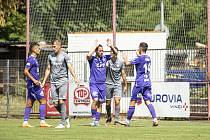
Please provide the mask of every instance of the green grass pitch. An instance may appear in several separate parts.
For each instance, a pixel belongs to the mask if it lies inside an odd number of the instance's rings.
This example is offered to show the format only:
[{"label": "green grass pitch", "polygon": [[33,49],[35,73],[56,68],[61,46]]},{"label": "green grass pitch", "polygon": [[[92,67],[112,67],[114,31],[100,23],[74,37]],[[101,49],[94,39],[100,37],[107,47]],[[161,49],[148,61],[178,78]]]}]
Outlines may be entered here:
[{"label": "green grass pitch", "polygon": [[[116,126],[112,124],[108,126],[104,125],[105,121],[106,120],[102,119],[99,127],[92,127],[88,126],[91,119],[87,118],[80,118],[72,119],[72,127],[68,129],[42,128],[39,127],[39,119],[30,119],[29,123],[36,127],[30,128],[23,128],[21,127],[23,119],[8,119],[0,118],[0,140],[68,140],[128,140],[210,140],[210,121],[173,121],[159,120],[159,127],[152,127],[151,119],[140,119],[132,121],[131,127],[120,126]],[[47,119],[48,123],[56,126],[60,119]]]}]

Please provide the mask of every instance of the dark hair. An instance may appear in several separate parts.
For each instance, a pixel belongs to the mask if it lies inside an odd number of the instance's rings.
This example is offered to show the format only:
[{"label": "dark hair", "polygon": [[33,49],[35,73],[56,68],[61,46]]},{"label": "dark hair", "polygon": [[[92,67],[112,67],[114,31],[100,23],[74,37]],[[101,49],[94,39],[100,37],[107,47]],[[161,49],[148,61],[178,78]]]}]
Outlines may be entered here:
[{"label": "dark hair", "polygon": [[143,51],[146,52],[148,48],[148,44],[144,42],[142,42],[139,44],[139,48],[142,48]]},{"label": "dark hair", "polygon": [[[116,47],[114,47],[117,51],[117,53],[119,49]],[[111,47],[111,51],[115,54],[113,49]]]},{"label": "dark hair", "polygon": [[99,46],[100,47],[104,47],[100,44],[96,47],[95,51],[98,51]]},{"label": "dark hair", "polygon": [[34,47],[39,46],[41,46],[36,42],[32,42],[30,45],[30,53],[32,53],[32,52],[34,48]]}]

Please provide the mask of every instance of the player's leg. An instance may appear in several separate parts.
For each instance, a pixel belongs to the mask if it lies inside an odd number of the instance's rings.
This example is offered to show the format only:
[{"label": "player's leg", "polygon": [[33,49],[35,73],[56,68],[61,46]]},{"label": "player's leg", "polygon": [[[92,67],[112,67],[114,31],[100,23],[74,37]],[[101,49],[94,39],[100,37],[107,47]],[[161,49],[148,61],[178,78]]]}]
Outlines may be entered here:
[{"label": "player's leg", "polygon": [[152,94],[151,89],[151,87],[145,87],[143,91],[143,94],[142,95],[146,105],[148,109],[149,110],[153,120],[153,126],[158,126],[158,120],[157,122],[156,112],[154,107],[151,103]]},{"label": "player's leg", "polygon": [[91,109],[92,119],[92,123],[89,124],[92,126],[96,125],[95,124],[95,121],[96,117],[97,107],[98,97],[99,91],[96,85],[95,84],[91,84],[89,85],[90,87],[90,91],[92,99]]},{"label": "player's leg", "polygon": [[115,111],[115,119],[114,124],[117,124],[119,122],[120,110],[120,102],[122,95],[122,85],[121,84],[117,86],[115,86],[114,91],[114,97]]},{"label": "player's leg", "polygon": [[29,125],[28,121],[29,119],[30,113],[33,106],[33,104],[35,100],[36,99],[32,96],[31,91],[31,89],[28,89],[27,99],[26,104],[24,116],[24,121],[22,127],[31,127],[33,126]]},{"label": "player's leg", "polygon": [[96,105],[97,109],[95,122],[95,126],[99,126],[100,117],[102,109],[102,104],[105,103],[106,99],[106,84],[105,83],[103,84],[97,85],[98,89],[99,89],[98,96],[98,101]]},{"label": "player's leg", "polygon": [[115,119],[114,124],[118,123],[119,122],[120,114],[120,103],[121,97],[120,96],[116,96],[115,98],[114,96],[115,108]]},{"label": "player's leg", "polygon": [[59,113],[61,113],[61,109],[58,99],[59,99],[58,94],[58,89],[56,85],[52,84],[51,85],[51,95],[52,99],[51,99],[54,106]]},{"label": "player's leg", "polygon": [[111,112],[111,102],[113,95],[113,88],[111,87],[112,86],[107,84],[106,87],[106,106],[107,118],[106,123],[110,123],[112,121]]},{"label": "player's leg", "polygon": [[50,125],[45,122],[45,118],[46,106],[46,100],[42,89],[40,87],[36,92],[36,97],[38,100],[40,104],[39,108],[40,116],[40,127],[52,127],[52,125]]},{"label": "player's leg", "polygon": [[96,104],[97,112],[96,110],[95,118],[94,125],[91,126],[99,126],[100,117],[102,109],[102,103],[99,101],[97,101]]},{"label": "player's leg", "polygon": [[106,99],[106,110],[107,116],[106,123],[110,123],[112,121],[111,112],[111,99]]},{"label": "player's leg", "polygon": [[65,83],[61,85],[58,90],[59,94],[59,103],[58,103],[60,107],[61,116],[61,120],[60,124],[55,128],[65,128],[65,124],[68,129],[70,126],[70,121],[68,116],[67,115],[67,111],[65,102],[66,100],[67,95],[68,83]]},{"label": "player's leg", "polygon": [[138,93],[140,92],[141,88],[139,87],[134,86],[132,92],[132,94],[129,107],[127,114],[127,118],[126,119],[124,124],[123,122],[123,125],[128,126],[130,126],[130,123],[133,115],[135,111],[135,106],[137,98]]}]

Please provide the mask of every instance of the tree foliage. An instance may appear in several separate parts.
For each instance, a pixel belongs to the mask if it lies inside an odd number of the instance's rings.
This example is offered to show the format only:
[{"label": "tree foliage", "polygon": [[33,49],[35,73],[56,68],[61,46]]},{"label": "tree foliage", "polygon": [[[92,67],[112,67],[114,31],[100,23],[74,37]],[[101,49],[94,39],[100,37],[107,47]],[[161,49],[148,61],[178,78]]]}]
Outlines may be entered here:
[{"label": "tree foliage", "polygon": [[0,41],[25,41],[25,27],[26,23],[25,12],[25,3],[19,0],[0,0]]},{"label": "tree foliage", "polygon": [[[59,37],[63,42],[67,43],[67,33],[72,32],[108,32],[112,31],[112,0],[30,0],[30,35],[31,41],[39,41],[41,40],[50,41],[55,38]],[[194,46],[194,42],[198,41],[202,43],[207,43],[207,0],[164,0],[164,23],[169,29],[170,35],[168,39],[168,47],[173,48],[186,48]],[[161,0],[117,0],[117,32],[132,31],[153,31],[156,25],[160,24],[161,9],[160,4]],[[0,32],[1,40],[25,40],[25,6],[19,6],[26,3],[19,0],[0,0]]]}]

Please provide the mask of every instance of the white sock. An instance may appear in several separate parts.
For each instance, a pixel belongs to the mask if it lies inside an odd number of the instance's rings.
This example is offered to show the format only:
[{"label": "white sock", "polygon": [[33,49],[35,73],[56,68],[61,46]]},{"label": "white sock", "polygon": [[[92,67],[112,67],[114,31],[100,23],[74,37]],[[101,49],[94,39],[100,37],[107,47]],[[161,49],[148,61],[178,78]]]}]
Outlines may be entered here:
[{"label": "white sock", "polygon": [[153,122],[156,122],[157,120],[157,118],[155,118],[154,117]]},{"label": "white sock", "polygon": [[40,123],[45,123],[45,120],[40,120]]},{"label": "white sock", "polygon": [[23,124],[28,124],[28,121],[24,121]]}]

